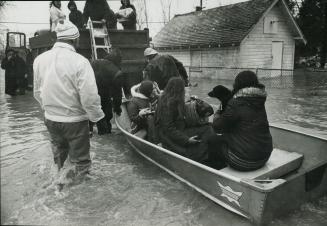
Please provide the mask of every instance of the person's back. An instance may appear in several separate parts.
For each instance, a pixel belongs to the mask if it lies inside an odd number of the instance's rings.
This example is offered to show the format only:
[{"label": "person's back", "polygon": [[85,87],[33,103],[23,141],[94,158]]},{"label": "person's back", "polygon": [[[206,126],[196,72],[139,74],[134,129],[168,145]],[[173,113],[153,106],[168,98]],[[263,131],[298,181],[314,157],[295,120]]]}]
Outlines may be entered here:
[{"label": "person's back", "polygon": [[85,4],[83,12],[84,20],[85,24],[87,22],[89,17],[92,21],[98,21],[105,20],[107,25],[108,30],[109,29],[116,29],[117,27],[117,20],[115,14],[111,9],[108,4],[105,0],[87,0]]},{"label": "person's back", "polygon": [[[237,169],[247,171],[257,169],[263,166],[267,160],[268,160],[273,149],[272,138],[269,129],[269,125],[265,107],[265,103],[267,95],[262,84],[258,83],[256,75],[250,71],[245,71],[238,74],[235,80],[233,94],[233,98],[228,103],[225,111],[218,117],[214,119],[213,126],[216,132],[223,134],[222,139],[228,143],[228,164]],[[217,142],[221,142],[218,138]]]},{"label": "person's back", "polygon": [[179,73],[177,68],[172,58],[168,55],[161,55],[157,54],[154,58],[150,60],[144,71],[148,74],[150,80],[157,82],[158,85],[161,90],[163,90],[171,77],[178,77]]},{"label": "person's back", "polygon": [[75,52],[74,48],[68,44],[57,42],[52,49],[38,56],[34,62],[34,73],[40,76],[36,81],[42,83],[35,86],[37,87],[41,86],[46,88],[40,90],[40,96],[45,113],[45,116],[50,119],[63,122],[74,120],[88,119],[86,111],[83,106],[83,101],[90,102],[88,98],[94,96],[90,94],[97,94],[97,90],[87,90],[88,86],[93,87],[95,80],[89,80],[88,77],[94,74],[88,60],[81,55]]}]

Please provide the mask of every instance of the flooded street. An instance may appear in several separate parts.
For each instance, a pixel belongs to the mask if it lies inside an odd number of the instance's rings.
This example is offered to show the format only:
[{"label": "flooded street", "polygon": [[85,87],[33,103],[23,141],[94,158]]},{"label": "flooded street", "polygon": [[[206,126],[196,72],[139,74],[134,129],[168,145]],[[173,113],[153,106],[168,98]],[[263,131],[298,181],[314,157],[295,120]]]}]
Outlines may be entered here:
[{"label": "flooded street", "polygon": [[[10,97],[4,94],[4,74],[1,69],[0,78],[1,176],[1,224],[48,225],[164,225],[213,225],[226,226],[239,225],[243,226],[251,225],[248,221],[222,208],[171,176],[134,152],[116,128],[113,134],[102,136],[95,134],[91,141],[92,169],[90,178],[81,183],[65,187],[61,192],[57,192],[52,184],[54,175],[54,166],[46,129],[43,123],[43,116],[38,103],[34,100],[31,91],[23,96]],[[266,104],[269,121],[293,126],[311,134],[315,134],[327,137],[327,81],[323,78],[317,87],[303,85],[290,89],[267,88],[269,97]],[[311,225],[319,226],[327,225],[327,195],[314,203],[308,203],[304,205],[297,211],[280,219],[275,220],[269,225]],[[191,93],[196,95],[213,104],[218,104],[218,101],[208,98],[206,94],[218,81],[192,79],[199,86],[191,88]],[[227,81],[220,83],[231,87],[231,83]]]}]

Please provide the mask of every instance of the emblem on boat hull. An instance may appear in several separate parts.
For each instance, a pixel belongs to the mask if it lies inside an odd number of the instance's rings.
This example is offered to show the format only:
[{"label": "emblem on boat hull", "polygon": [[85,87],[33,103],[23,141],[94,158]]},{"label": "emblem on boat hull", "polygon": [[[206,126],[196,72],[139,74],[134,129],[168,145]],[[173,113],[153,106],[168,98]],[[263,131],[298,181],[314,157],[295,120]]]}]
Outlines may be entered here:
[{"label": "emblem on boat hull", "polygon": [[217,180],[218,185],[220,188],[222,192],[221,195],[222,197],[226,197],[227,198],[229,202],[233,202],[239,206],[240,207],[239,199],[240,199],[243,193],[244,192],[240,192],[234,191],[231,187],[227,186],[224,186],[220,183]]}]

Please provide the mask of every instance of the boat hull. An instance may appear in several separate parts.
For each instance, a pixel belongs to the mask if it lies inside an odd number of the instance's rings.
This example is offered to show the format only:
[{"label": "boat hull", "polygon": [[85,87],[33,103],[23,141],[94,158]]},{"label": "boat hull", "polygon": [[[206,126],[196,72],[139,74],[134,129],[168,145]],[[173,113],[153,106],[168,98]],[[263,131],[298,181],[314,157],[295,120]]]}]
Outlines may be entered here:
[{"label": "boat hull", "polygon": [[[286,177],[272,180],[257,180],[241,179],[198,163],[175,153],[153,144],[128,132],[130,122],[124,106],[121,117],[116,117],[116,123],[119,129],[123,132],[132,148],[144,157],[176,178],[199,192],[216,203],[233,212],[248,219],[257,224],[263,224],[268,222],[275,217],[285,214],[292,210],[297,208],[303,203],[321,196],[327,193],[327,173],[325,169],[327,165],[326,157],[322,158],[318,166],[308,169],[310,163],[304,163],[304,169],[301,167],[298,171],[291,174]],[[321,138],[313,137],[289,131],[282,128],[272,127],[272,134],[276,135],[276,140],[285,139],[285,134],[292,134],[294,140],[300,139],[306,141],[310,145],[316,142],[320,154],[326,153],[327,141]],[[308,175],[319,167],[322,168],[315,173],[320,175],[319,183],[316,183],[314,187],[308,189],[307,185]]]}]

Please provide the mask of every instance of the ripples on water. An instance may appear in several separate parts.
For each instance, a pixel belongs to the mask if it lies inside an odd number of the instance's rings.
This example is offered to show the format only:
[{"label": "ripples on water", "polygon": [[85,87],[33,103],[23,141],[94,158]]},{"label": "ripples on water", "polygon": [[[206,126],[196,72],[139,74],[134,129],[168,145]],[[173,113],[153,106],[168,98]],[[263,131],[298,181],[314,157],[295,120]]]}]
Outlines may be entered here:
[{"label": "ripples on water", "polygon": [[[115,134],[103,136],[94,136],[91,141],[92,161],[92,171],[91,178],[80,183],[67,187],[58,193],[52,184],[54,176],[54,167],[46,130],[38,104],[33,99],[31,93],[24,96],[11,97],[0,94],[1,156],[1,223],[11,224],[92,225],[220,225],[250,225],[250,223],[215,204],[164,172],[133,152],[122,135],[115,129]],[[298,125],[312,130],[319,134],[326,135],[326,110],[327,97],[315,96],[306,96],[303,92],[298,90],[292,91],[272,90],[272,95],[268,98],[267,109],[270,121],[281,121]],[[300,210],[286,217],[273,221],[270,225],[327,225],[327,196],[314,203],[304,204]],[[198,80],[199,86],[192,89],[192,93],[201,96],[209,102],[214,101],[206,97],[207,90],[212,89],[212,83]]]}]

